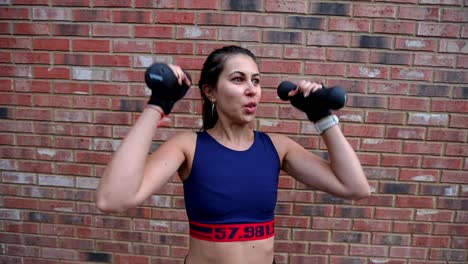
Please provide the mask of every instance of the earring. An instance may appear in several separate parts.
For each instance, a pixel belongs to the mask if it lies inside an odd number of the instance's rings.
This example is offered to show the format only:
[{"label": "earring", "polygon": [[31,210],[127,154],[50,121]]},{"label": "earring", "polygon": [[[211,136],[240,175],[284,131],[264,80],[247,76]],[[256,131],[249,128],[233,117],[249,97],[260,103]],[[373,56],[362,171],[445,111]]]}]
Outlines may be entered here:
[{"label": "earring", "polygon": [[215,102],[212,102],[211,113],[213,117],[215,113],[215,107],[216,109]]}]

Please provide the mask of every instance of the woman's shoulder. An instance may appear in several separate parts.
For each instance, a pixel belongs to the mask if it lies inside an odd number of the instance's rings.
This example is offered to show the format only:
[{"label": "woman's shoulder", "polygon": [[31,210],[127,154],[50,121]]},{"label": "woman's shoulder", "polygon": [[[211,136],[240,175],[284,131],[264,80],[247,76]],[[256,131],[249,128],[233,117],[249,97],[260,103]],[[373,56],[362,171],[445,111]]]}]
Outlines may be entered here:
[{"label": "woman's shoulder", "polygon": [[183,147],[184,147],[196,144],[197,132],[191,131],[181,131],[183,132],[178,132],[171,136],[165,143],[165,144],[176,145]]},{"label": "woman's shoulder", "polygon": [[267,132],[262,132],[260,133],[265,133],[270,138],[278,153],[281,159],[282,160],[285,155],[289,150],[291,146],[297,145],[297,143],[288,137],[282,134],[273,133]]}]

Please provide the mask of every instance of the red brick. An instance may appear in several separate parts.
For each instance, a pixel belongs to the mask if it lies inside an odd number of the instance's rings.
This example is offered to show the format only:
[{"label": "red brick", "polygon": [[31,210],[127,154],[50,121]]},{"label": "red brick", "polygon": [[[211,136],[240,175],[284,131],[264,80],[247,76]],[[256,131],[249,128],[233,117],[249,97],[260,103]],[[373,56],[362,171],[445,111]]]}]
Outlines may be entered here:
[{"label": "red brick", "polygon": [[0,98],[0,103],[6,105],[22,105],[24,106],[31,105],[32,97],[31,95],[21,94],[2,94]]},{"label": "red brick", "polygon": [[454,212],[450,211],[446,211],[430,209],[417,209],[416,211],[415,220],[419,221],[440,222],[448,222],[452,221],[454,214]]},{"label": "red brick", "polygon": [[311,243],[310,246],[309,253],[314,254],[320,254],[324,252],[335,255],[345,255],[348,249],[348,245],[339,244],[325,243],[327,244]]},{"label": "red brick", "polygon": [[403,153],[424,154],[434,155],[438,155],[442,154],[443,148],[443,144],[441,143],[437,143],[417,142],[405,142],[403,145]]},{"label": "red brick", "polygon": [[12,34],[12,29],[11,31],[10,23],[6,22],[4,23],[0,22],[0,33],[4,35]]},{"label": "red brick", "polygon": [[150,264],[150,257],[146,256],[125,255],[117,254],[116,254],[115,257],[115,263],[122,264],[128,264],[132,263],[137,264]]},{"label": "red brick", "polygon": [[468,226],[466,224],[464,225],[455,224],[439,223],[434,223],[434,227],[433,234],[440,235],[448,235],[457,236],[461,234],[466,234],[468,230]]},{"label": "red brick", "polygon": [[353,222],[349,219],[341,218],[324,218],[314,217],[312,221],[312,228],[315,229],[328,229],[332,228],[335,230],[349,230]]},{"label": "red brick", "polygon": [[420,162],[420,157],[412,155],[400,155],[398,156],[386,154],[382,159],[381,164],[385,166],[407,167],[418,167],[421,161]]},{"label": "red brick", "polygon": [[139,82],[143,81],[144,72],[133,70],[127,70],[127,68],[125,68],[121,70],[112,70],[111,74],[112,81],[121,82]]},{"label": "red brick", "polygon": [[29,8],[21,8],[17,7],[15,8],[4,7],[3,6],[2,11],[0,14],[0,19],[13,19],[18,20],[20,19],[27,20],[31,19],[31,15],[30,13],[31,9]]},{"label": "red brick", "polygon": [[390,140],[370,139],[361,139],[361,148],[363,151],[367,151],[388,152],[400,152],[401,150],[401,141],[397,140]]},{"label": "red brick", "polygon": [[227,28],[220,28],[219,31],[219,37],[218,35],[219,40],[228,41],[236,41],[255,42],[259,42],[261,38],[261,32],[257,30],[246,29],[238,28],[240,29],[234,28],[235,29]]},{"label": "red brick", "polygon": [[468,41],[464,40],[455,40],[445,39],[441,39],[440,42],[439,50],[440,52],[451,53],[468,53]]},{"label": "red brick", "polygon": [[453,115],[450,121],[450,127],[464,128],[468,128],[468,117],[459,115]]},{"label": "red brick", "polygon": [[10,197],[4,197],[3,200],[3,204],[5,208],[25,209],[37,209],[38,207],[38,205],[37,200],[30,199],[26,199]]},{"label": "red brick", "polygon": [[407,233],[424,234],[428,234],[430,233],[432,228],[432,224],[428,223],[424,223],[404,222],[395,222],[393,225],[393,232],[398,233],[404,233],[409,234]]},{"label": "red brick", "polygon": [[218,13],[214,13],[210,12],[208,13],[199,13],[198,16],[198,24],[203,25],[219,25],[224,26],[222,25],[231,26],[235,26],[239,25],[240,19],[240,14]]},{"label": "red brick", "polygon": [[155,23],[166,24],[187,24],[194,25],[196,20],[196,14],[192,12],[180,12],[174,11],[156,10],[155,13]]},{"label": "red brick", "polygon": [[283,62],[270,60],[265,60],[261,62],[260,67],[262,72],[269,73],[280,73],[278,72],[293,74],[299,74],[301,70],[301,62],[291,61],[287,62]]},{"label": "red brick", "polygon": [[276,0],[267,0],[265,4],[265,10],[269,13],[275,12],[296,13],[306,13],[307,11],[307,3],[303,1],[288,1],[288,2]]},{"label": "red brick", "polygon": [[432,76],[432,71],[430,70],[414,68],[398,68],[396,67],[391,69],[391,78],[397,80],[414,80],[429,81]]},{"label": "red brick", "polygon": [[4,48],[21,49],[29,49],[33,46],[32,43],[33,43],[31,39],[29,38],[24,38],[18,37],[14,38],[0,37],[0,48]]},{"label": "red brick", "polygon": [[219,9],[219,1],[207,0],[194,1],[186,0],[180,0],[182,1],[178,1],[178,8],[185,9],[210,9],[215,10]]},{"label": "red brick", "polygon": [[404,123],[405,119],[405,114],[397,112],[368,112],[366,121],[370,123],[387,124],[398,124],[402,125]]},{"label": "red brick", "polygon": [[161,54],[159,53],[168,54],[193,54],[194,52],[194,43],[180,42],[160,41],[162,42],[155,41],[154,44],[154,48],[156,53]]},{"label": "red brick", "polygon": [[415,57],[414,61],[414,65],[430,66],[435,67],[453,67],[455,64],[455,56],[446,55],[426,54],[416,54]]},{"label": "red brick", "polygon": [[355,4],[353,7],[354,13],[353,15],[357,17],[367,17],[388,18],[394,18],[396,15],[396,7],[394,6],[386,6],[382,4],[376,5]]},{"label": "red brick", "polygon": [[53,38],[55,39],[36,38],[33,43],[35,51],[36,50],[40,50],[61,51],[69,51],[70,49],[70,41],[67,39],[63,39]]},{"label": "red brick", "polygon": [[443,174],[441,182],[458,183],[468,183],[468,180],[467,173],[462,172],[444,171]]},{"label": "red brick", "polygon": [[69,2],[65,2],[58,0],[52,0],[52,5],[55,6],[69,6],[74,7],[81,6],[90,7],[90,0],[77,0]]},{"label": "red brick", "polygon": [[463,9],[443,9],[442,12],[442,21],[446,22],[461,22],[459,23],[467,22],[467,17],[468,13]]},{"label": "red brick", "polygon": [[318,63],[310,62],[306,62],[304,70],[305,75],[306,74],[312,75],[327,76],[345,76],[346,69],[346,65],[344,65],[340,63],[324,63],[320,62]]},{"label": "red brick", "polygon": [[419,259],[426,258],[426,257],[428,253],[428,249],[422,248],[401,247],[392,247],[390,250],[390,257],[401,258],[406,258]]},{"label": "red brick", "polygon": [[395,45],[396,49],[406,50],[410,50],[431,51],[435,51],[437,46],[438,46],[436,41],[431,39],[427,39],[405,38],[401,38],[397,37],[396,39],[396,43]]},{"label": "red brick", "polygon": [[448,24],[424,23],[420,23],[422,24],[419,24],[417,35],[422,36],[426,36],[451,37],[455,38],[459,35],[460,29],[460,25]]},{"label": "red brick", "polygon": [[428,132],[428,138],[426,139],[433,141],[438,141],[457,142],[464,142],[464,138],[466,137],[466,131],[457,130],[451,129],[430,128]]},{"label": "red brick", "polygon": [[396,197],[396,206],[400,207],[411,208],[434,208],[434,199],[430,197],[417,197],[403,196],[400,196]]},{"label": "red brick", "polygon": [[422,168],[428,168],[449,169],[460,169],[462,168],[463,160],[462,158],[443,158],[437,157],[439,158],[431,157],[424,157],[422,166],[424,167]]},{"label": "red brick", "polygon": [[72,12],[73,21],[82,22],[110,22],[111,20],[111,10],[107,10],[87,9],[73,9]]},{"label": "red brick", "polygon": [[176,8],[177,6],[177,1],[172,0],[164,1],[154,1],[140,0],[136,0],[135,3],[135,7],[142,8],[165,9],[163,8]]},{"label": "red brick", "polygon": [[16,117],[17,119],[36,120],[52,120],[52,114],[51,110],[45,109],[40,109],[22,108],[24,109],[19,108],[21,109],[16,109]]},{"label": "red brick", "polygon": [[377,67],[375,66],[369,67],[354,65],[350,65],[349,68],[349,77],[364,78],[387,79],[389,75],[389,72],[387,67]]},{"label": "red brick", "polygon": [[456,100],[450,99],[452,100],[434,100],[432,103],[431,111],[436,112],[448,112],[467,113],[468,111],[468,101]]},{"label": "red brick", "polygon": [[54,24],[53,26],[52,24],[52,29],[53,35],[58,36],[90,36],[91,32],[90,27],[89,25],[77,24]]},{"label": "red brick", "polygon": [[415,125],[420,125],[441,126],[446,126],[448,123],[448,115],[446,114],[436,114],[416,113],[410,113],[408,119],[408,124]]},{"label": "red brick", "polygon": [[242,26],[268,27],[269,28],[280,28],[282,25],[282,17],[281,15],[273,14],[269,14],[265,13],[261,14],[249,13],[244,13],[241,17],[240,22]]},{"label": "red brick", "polygon": [[391,227],[391,221],[373,220],[355,220],[353,224],[352,230],[357,231],[363,231],[370,232],[374,231],[379,232],[389,232]]},{"label": "red brick", "polygon": [[131,7],[132,3],[132,1],[130,0],[115,0],[111,1],[107,0],[94,0],[94,6],[99,7]]},{"label": "red brick", "polygon": [[70,21],[71,19],[71,11],[70,9],[60,8],[34,8],[32,9],[33,13],[32,15],[34,20],[46,20],[65,21]]},{"label": "red brick", "polygon": [[275,230],[277,226],[278,227],[302,227],[304,228],[309,226],[309,217],[302,217],[284,216],[277,216],[275,219]]},{"label": "red brick", "polygon": [[129,11],[123,10],[114,10],[112,14],[112,22],[117,23],[134,23],[147,24],[151,24],[152,22],[153,12],[151,11],[139,11],[133,10]]},{"label": "red brick", "polygon": [[143,26],[137,25],[139,26],[135,26],[135,37],[146,38],[171,38],[174,34],[174,28],[170,26]]},{"label": "red brick", "polygon": [[14,23],[13,26],[13,30],[14,34],[19,35],[50,35],[51,33],[50,25],[47,23],[30,23],[20,22],[18,23]]},{"label": "red brick", "polygon": [[[93,31],[93,36],[96,37],[131,37],[132,33],[132,30],[130,26],[126,25],[119,25],[113,24],[111,25],[104,24],[100,25],[93,25],[92,29]],[[135,27],[135,35],[139,37],[140,37],[139,33],[140,33],[139,29]]]},{"label": "red brick", "polygon": [[314,46],[338,46],[342,47],[347,46],[350,40],[350,36],[345,34],[337,34],[325,32],[315,33],[317,32],[308,32],[307,35],[307,45]]},{"label": "red brick", "polygon": [[70,70],[69,68],[57,67],[45,67],[37,66],[35,67],[34,68],[34,77],[40,79],[70,79]]},{"label": "red brick", "polygon": [[438,21],[439,19],[440,8],[433,7],[419,6],[405,6],[401,5],[403,6],[399,6],[399,12],[398,17],[401,19],[417,20],[428,21],[432,20],[433,21]]},{"label": "red brick", "polygon": [[94,66],[98,66],[123,67],[130,67],[131,65],[131,58],[130,56],[122,55],[93,55],[93,64]]},{"label": "red brick", "polygon": [[376,208],[375,211],[375,217],[373,218],[379,219],[390,220],[394,219],[395,220],[411,220],[413,213],[411,209],[406,209],[386,208]]},{"label": "red brick", "polygon": [[388,252],[388,247],[384,246],[379,246],[373,245],[369,246],[363,245],[351,245],[350,248],[350,255],[365,256],[369,256],[382,257],[387,256]]},{"label": "red brick", "polygon": [[73,51],[77,51],[86,52],[86,51],[91,52],[109,52],[110,50],[110,41],[108,40],[90,40],[82,39],[84,40],[79,39],[76,39],[72,40],[72,49]]},{"label": "red brick", "polygon": [[361,32],[370,32],[371,26],[371,21],[367,19],[359,19],[339,18],[335,18],[331,17],[330,19],[329,17],[329,30],[334,31],[340,31]]},{"label": "red brick", "polygon": [[150,53],[152,49],[152,42],[144,40],[138,40],[134,41],[130,40],[115,40],[113,41],[112,42],[112,50],[115,52],[120,52],[125,53],[129,52],[136,53]]},{"label": "red brick", "polygon": [[110,161],[111,157],[111,155],[106,153],[101,153],[89,152],[79,151],[81,152],[76,152],[75,157],[75,161],[81,163],[100,164],[106,164]]}]

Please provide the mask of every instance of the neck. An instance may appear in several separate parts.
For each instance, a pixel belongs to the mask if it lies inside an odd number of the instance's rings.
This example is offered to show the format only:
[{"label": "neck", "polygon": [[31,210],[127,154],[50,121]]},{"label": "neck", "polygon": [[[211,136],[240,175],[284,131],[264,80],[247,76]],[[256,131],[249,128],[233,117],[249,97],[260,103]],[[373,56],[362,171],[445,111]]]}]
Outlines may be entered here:
[{"label": "neck", "polygon": [[254,136],[253,129],[247,124],[242,125],[228,124],[223,123],[219,120],[213,128],[208,130],[209,133],[221,143],[228,145],[236,146],[240,147],[245,146],[251,146]]}]

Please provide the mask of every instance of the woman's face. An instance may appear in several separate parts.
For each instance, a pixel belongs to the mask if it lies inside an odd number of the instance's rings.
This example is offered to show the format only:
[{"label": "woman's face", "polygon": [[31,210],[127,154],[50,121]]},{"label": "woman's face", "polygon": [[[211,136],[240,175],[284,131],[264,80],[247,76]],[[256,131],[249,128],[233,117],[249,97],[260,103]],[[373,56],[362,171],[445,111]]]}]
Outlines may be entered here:
[{"label": "woman's face", "polygon": [[216,101],[216,108],[220,118],[226,117],[230,120],[236,123],[247,123],[253,121],[261,95],[260,78],[258,67],[256,63],[251,57],[241,54],[229,56],[225,63],[224,68],[219,77],[216,89],[212,91]]}]

